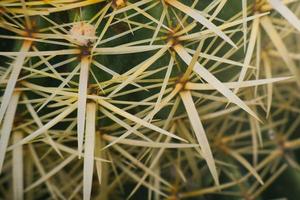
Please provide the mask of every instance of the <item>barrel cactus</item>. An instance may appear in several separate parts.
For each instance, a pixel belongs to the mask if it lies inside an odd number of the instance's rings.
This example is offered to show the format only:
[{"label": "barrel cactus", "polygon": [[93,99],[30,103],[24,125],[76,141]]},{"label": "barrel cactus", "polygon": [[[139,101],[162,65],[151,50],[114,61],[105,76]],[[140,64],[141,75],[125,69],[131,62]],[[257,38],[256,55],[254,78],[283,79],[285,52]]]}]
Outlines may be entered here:
[{"label": "barrel cactus", "polygon": [[0,120],[0,193],[1,199],[155,199],[177,200],[182,199],[243,199],[247,200],[281,198],[298,199],[300,178],[297,151],[300,146],[299,133],[299,92],[300,82],[299,67],[300,1],[293,0],[141,0],[1,0],[0,5],[0,84],[1,93]]}]

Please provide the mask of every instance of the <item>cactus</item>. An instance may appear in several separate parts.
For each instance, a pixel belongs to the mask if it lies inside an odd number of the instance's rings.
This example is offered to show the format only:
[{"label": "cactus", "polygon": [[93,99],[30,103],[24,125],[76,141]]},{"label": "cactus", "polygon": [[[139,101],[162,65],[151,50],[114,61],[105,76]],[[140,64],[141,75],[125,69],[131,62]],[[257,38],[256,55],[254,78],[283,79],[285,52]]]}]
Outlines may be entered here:
[{"label": "cactus", "polygon": [[[300,146],[297,130],[300,122],[298,104],[300,80],[299,71],[299,51],[298,47],[300,27],[299,14],[300,3],[296,0],[214,0],[210,1],[172,0],[2,0],[0,4],[0,77],[1,96],[0,117],[0,193],[1,199],[152,199],[242,199],[246,200],[280,198],[297,199],[297,185],[300,181],[297,150]],[[284,184],[289,184],[282,190],[277,187]]]}]

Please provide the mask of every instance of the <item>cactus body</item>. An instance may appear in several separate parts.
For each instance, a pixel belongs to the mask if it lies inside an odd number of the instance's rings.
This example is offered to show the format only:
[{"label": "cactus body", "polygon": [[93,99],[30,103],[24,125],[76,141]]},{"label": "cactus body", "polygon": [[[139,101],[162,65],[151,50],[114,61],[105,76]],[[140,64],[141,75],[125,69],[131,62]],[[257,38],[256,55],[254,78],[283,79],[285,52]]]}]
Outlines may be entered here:
[{"label": "cactus body", "polygon": [[[197,1],[187,0],[74,0],[70,1],[50,0],[2,0],[0,4],[0,80],[1,92],[0,121],[0,166],[1,178],[0,196],[4,199],[142,199],[243,199],[247,200],[286,197],[293,199],[287,191],[297,191],[298,176],[297,151],[300,145],[297,131],[300,122],[298,105],[299,75],[299,1],[271,0],[236,1],[230,0]],[[278,184],[286,182],[293,181],[284,192],[277,188]]]}]

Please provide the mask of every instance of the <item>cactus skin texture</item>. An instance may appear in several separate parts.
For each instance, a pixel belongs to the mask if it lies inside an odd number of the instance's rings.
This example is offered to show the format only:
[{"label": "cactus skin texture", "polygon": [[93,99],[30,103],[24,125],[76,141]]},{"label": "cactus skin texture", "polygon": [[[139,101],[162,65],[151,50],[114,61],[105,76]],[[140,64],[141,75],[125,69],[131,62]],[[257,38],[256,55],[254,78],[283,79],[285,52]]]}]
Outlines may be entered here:
[{"label": "cactus skin texture", "polygon": [[237,199],[254,200],[287,198],[298,200],[300,183],[298,149],[300,145],[299,135],[300,119],[299,115],[300,15],[300,1],[294,0],[77,0],[0,0],[0,163],[0,199],[98,199],[103,200],[126,199],[172,200],[191,199]]}]

